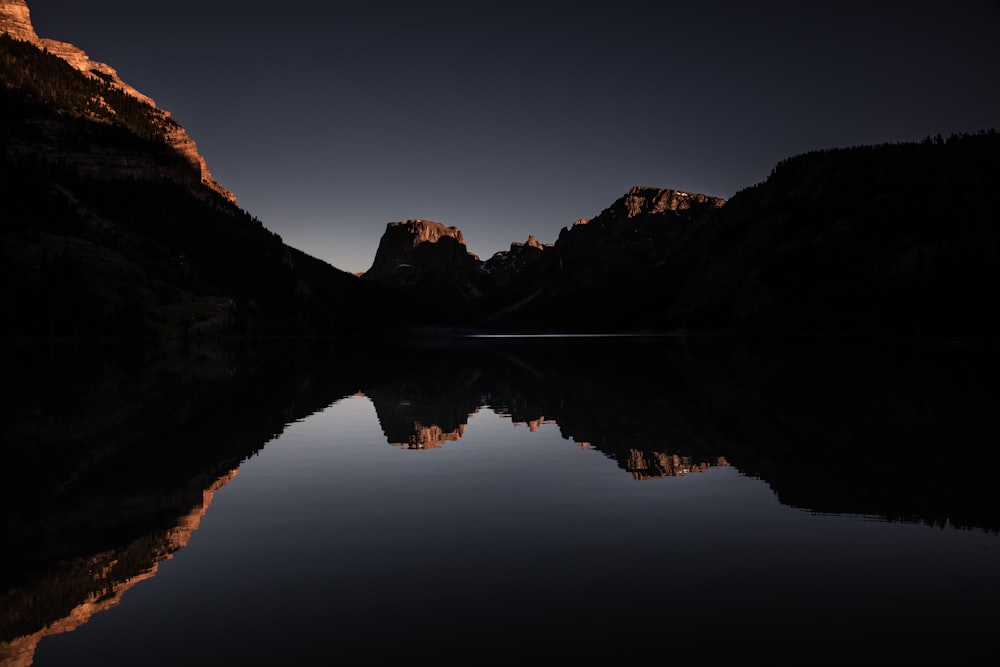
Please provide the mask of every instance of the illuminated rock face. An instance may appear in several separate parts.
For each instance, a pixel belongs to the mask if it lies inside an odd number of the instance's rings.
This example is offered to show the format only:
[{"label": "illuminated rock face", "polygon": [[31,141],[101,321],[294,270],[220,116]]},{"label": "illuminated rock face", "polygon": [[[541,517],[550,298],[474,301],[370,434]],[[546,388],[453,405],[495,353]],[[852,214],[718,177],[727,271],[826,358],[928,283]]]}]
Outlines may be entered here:
[{"label": "illuminated rock face", "polygon": [[479,258],[467,251],[462,231],[455,227],[447,227],[441,223],[427,220],[415,219],[406,221],[389,223],[382,237],[372,267],[364,274],[370,278],[383,278],[404,273],[409,269],[436,267],[461,270],[476,267]]},{"label": "illuminated rock face", "polygon": [[680,211],[695,208],[720,208],[726,201],[722,199],[708,196],[703,194],[682,192],[675,190],[638,186],[630,189],[624,198],[620,199],[617,203],[624,211],[628,219],[643,214],[654,214],[669,211]]},{"label": "illuminated rock face", "polygon": [[398,238],[405,244],[415,247],[423,243],[435,243],[444,238],[452,238],[460,245],[465,246],[465,241],[461,231],[455,227],[449,227],[437,222],[419,219],[390,223],[386,233],[392,238]]},{"label": "illuminated rock face", "polygon": [[498,285],[503,286],[511,284],[531,266],[542,258],[546,250],[552,247],[552,244],[541,244],[534,235],[530,235],[525,243],[513,242],[508,250],[497,252],[488,260],[484,264],[484,269]]},{"label": "illuminated rock face", "polygon": [[9,33],[13,38],[24,41],[37,42],[38,38],[31,23],[29,10],[24,0],[0,0],[0,31]]},{"label": "illuminated rock face", "polygon": [[[197,181],[232,203],[237,204],[236,197],[214,180],[194,141],[182,127],[171,120],[169,112],[157,108],[154,100],[140,92],[122,80],[115,69],[104,63],[91,60],[83,50],[71,44],[50,39],[39,38],[32,25],[29,10],[24,0],[0,0],[0,34],[6,33],[15,39],[28,42],[64,60],[77,70],[91,77],[102,80],[112,87],[122,91],[149,106],[149,113],[164,130],[164,142],[178,154],[194,173]],[[162,178],[162,169],[155,165],[123,164],[120,156],[110,156],[102,162],[99,150],[66,157],[74,163],[83,165],[89,176],[100,176],[103,169],[108,176],[119,177]]]},{"label": "illuminated rock face", "polygon": [[389,223],[382,237],[372,265],[363,277],[406,292],[448,309],[479,301],[483,297],[484,275],[479,258],[468,251],[462,233],[458,228],[427,220],[413,219],[405,221]]},{"label": "illuminated rock face", "polygon": [[549,264],[558,263],[560,277],[575,286],[600,284],[610,275],[631,271],[638,266],[650,266],[664,261],[677,247],[680,240],[695,226],[725,204],[723,199],[669,189],[635,186],[594,218],[575,222],[571,228],[562,230],[554,246],[555,251],[548,256]]}]

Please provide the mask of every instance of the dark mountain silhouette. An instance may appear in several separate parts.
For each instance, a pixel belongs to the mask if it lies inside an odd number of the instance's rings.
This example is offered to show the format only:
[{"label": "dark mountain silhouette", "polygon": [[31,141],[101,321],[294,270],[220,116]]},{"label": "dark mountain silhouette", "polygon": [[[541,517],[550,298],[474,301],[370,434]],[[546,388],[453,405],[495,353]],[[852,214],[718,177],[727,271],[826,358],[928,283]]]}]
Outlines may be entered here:
[{"label": "dark mountain silhouette", "polygon": [[510,284],[503,297],[486,316],[484,324],[493,328],[524,330],[571,331],[617,331],[634,328],[644,312],[655,305],[648,302],[648,292],[653,286],[647,273],[660,269],[678,251],[683,240],[726,202],[719,198],[652,187],[634,187],[593,219],[576,221],[572,226],[561,230],[555,243],[535,262],[529,264],[515,277],[505,278]]},{"label": "dark mountain silhouette", "polygon": [[1000,133],[984,132],[916,142],[813,152],[782,161],[765,182],[737,193],[688,243],[670,272],[659,273],[662,282],[678,288],[664,295],[665,306],[653,323],[656,327],[685,327],[735,331],[846,333],[995,338],[1000,333],[996,316],[1000,286],[1000,232],[994,191],[1000,179]]},{"label": "dark mountain silhouette", "polygon": [[[402,288],[415,297],[436,293],[442,306],[473,317],[476,325],[495,331],[583,331],[596,332],[707,331],[736,333],[885,335],[911,337],[996,338],[1000,279],[1000,230],[995,223],[998,207],[989,192],[1000,179],[1000,133],[984,131],[919,142],[819,151],[783,160],[765,182],[738,192],[730,201],[654,188],[634,188],[598,216],[563,229],[554,245],[519,244],[483,263],[468,255],[461,271],[452,273],[443,258],[450,250],[430,239],[412,239],[426,266],[433,266],[433,281],[414,273]],[[439,289],[449,279],[470,286],[459,294]],[[377,263],[366,277],[385,282],[385,271]]]},{"label": "dark mountain silhouette", "polygon": [[234,197],[211,179],[190,139],[165,112],[117,85],[115,79],[101,71],[83,72],[38,45],[0,33],[0,179],[4,193],[0,231],[0,331],[9,336],[126,336],[319,334],[349,336],[397,331],[426,322],[448,321],[418,301],[346,273],[289,246],[237,205]]},{"label": "dark mountain silhouette", "polygon": [[484,261],[468,252],[460,229],[423,219],[389,223],[370,269],[359,279],[289,246],[236,203],[236,197],[214,181],[189,135],[149,98],[124,83],[110,66],[94,62],[74,46],[37,37],[24,0],[0,2],[0,179],[4,194],[0,230],[0,331],[9,336],[360,335],[477,329],[498,332],[713,332],[819,334],[996,339],[1000,256],[994,187],[1000,180],[1000,135],[995,130],[910,143],[818,151],[783,160],[766,181],[738,192],[731,200],[652,187],[636,187],[593,218],[562,229],[555,244],[543,245],[532,237]]},{"label": "dark mountain silhouette", "polygon": [[594,320],[594,299],[602,297],[605,310],[613,303],[629,309],[634,303],[629,295],[607,293],[607,286],[614,285],[616,289],[633,278],[638,267],[658,266],[690,229],[725,202],[721,199],[659,188],[635,187],[593,219],[576,221],[571,228],[563,228],[555,244],[543,245],[533,236],[484,261],[467,252],[461,230],[430,221],[409,221],[388,224],[372,266],[364,275],[366,279],[398,288],[417,298],[434,299],[437,304],[478,327],[533,330],[615,329],[620,319],[607,312],[601,314],[613,320],[606,324]]},{"label": "dark mountain silhouette", "polygon": [[441,308],[467,318],[483,295],[482,290],[486,285],[478,257],[468,252],[461,231],[434,221],[421,220],[389,223],[381,239],[372,266],[364,274],[367,283],[390,286],[414,298],[432,301]]}]

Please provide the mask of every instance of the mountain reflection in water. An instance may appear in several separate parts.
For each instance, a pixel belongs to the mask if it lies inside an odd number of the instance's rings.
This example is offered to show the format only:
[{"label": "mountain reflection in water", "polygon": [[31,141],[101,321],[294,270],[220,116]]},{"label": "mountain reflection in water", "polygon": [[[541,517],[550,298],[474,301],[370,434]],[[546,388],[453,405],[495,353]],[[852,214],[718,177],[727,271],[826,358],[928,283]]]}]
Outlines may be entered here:
[{"label": "mountain reflection in water", "polygon": [[118,604],[124,591],[155,574],[158,564],[186,545],[217,489],[289,426],[349,396],[366,396],[374,407],[387,444],[412,449],[463,447],[472,429],[468,419],[485,408],[533,431],[545,423],[569,442],[599,452],[637,481],[674,476],[726,465],[766,483],[782,503],[818,514],[841,514],[993,532],[1000,531],[995,373],[994,355],[965,349],[851,343],[708,339],[469,341],[442,345],[373,347],[301,341],[182,345],[172,348],[56,345],[10,349],[2,419],[2,529],[7,536],[0,590],[0,665],[30,665],[41,638],[75,629],[97,612]]},{"label": "mountain reflection in water", "polygon": [[637,374],[643,363],[655,363],[654,359],[640,359],[657,348],[620,340],[613,343],[569,339],[560,345],[538,340],[503,347],[496,341],[478,345],[471,341],[461,351],[433,355],[434,366],[423,366],[422,371],[363,390],[373,403],[385,436],[391,444],[410,449],[430,449],[461,440],[471,416],[484,407],[534,431],[543,423],[557,424],[563,436],[579,445],[601,451],[637,479],[671,476],[726,464],[726,459],[707,443],[671,432],[679,426],[668,410],[672,406],[685,410],[671,384],[671,376],[645,378]]}]

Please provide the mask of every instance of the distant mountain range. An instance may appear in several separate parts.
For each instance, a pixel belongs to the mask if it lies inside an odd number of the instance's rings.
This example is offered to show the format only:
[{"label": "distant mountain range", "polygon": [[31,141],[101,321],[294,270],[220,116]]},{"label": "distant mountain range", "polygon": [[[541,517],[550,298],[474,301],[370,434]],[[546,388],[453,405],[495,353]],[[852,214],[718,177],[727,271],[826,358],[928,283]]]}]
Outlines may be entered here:
[{"label": "distant mountain range", "polygon": [[695,332],[875,335],[996,339],[1000,264],[995,191],[1000,179],[1000,135],[994,130],[922,141],[813,152],[783,160],[766,181],[742,190],[729,200],[653,187],[635,187],[593,218],[562,229],[555,244],[542,245],[533,237],[483,261],[468,252],[460,229],[424,219],[389,223],[370,269],[361,276],[351,275],[289,246],[239,205],[235,196],[216,183],[188,134],[150,99],[121,80],[113,68],[93,61],[74,46],[37,37],[24,0],[0,0],[0,176],[4,189],[0,235],[0,335],[38,337],[245,335],[365,336],[435,331],[543,332]]},{"label": "distant mountain range", "polygon": [[997,338],[1000,301],[1000,211],[993,194],[1000,183],[1000,133],[985,131],[978,134],[929,139],[919,143],[870,146],[806,153],[781,162],[766,181],[740,191],[730,201],[662,189],[637,186],[594,218],[563,229],[554,245],[544,246],[531,239],[483,261],[465,252],[461,231],[428,221],[390,223],[366,278],[426,299],[485,328],[507,331],[661,332],[666,331],[780,334],[840,334],[901,337]]}]

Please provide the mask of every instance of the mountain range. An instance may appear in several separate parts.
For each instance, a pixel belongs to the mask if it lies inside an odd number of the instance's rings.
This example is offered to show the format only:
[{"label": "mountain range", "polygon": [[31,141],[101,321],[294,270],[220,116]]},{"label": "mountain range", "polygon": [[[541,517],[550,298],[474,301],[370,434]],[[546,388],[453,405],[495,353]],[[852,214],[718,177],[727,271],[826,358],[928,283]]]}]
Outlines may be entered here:
[{"label": "mountain range", "polygon": [[36,36],[25,0],[0,0],[0,180],[4,188],[0,234],[0,328],[5,336],[32,337],[279,335],[365,336],[437,331],[522,332],[686,332],[847,335],[996,339],[1000,256],[994,191],[1000,180],[1000,134],[991,129],[915,142],[816,151],[782,160],[765,181],[739,191],[729,200],[657,187],[636,186],[594,217],[563,228],[552,245],[530,237],[483,261],[467,251],[461,229],[425,219],[389,222],[370,268],[360,276],[347,273],[286,244],[215,181],[189,134],[150,98],[123,82],[111,66],[93,61],[77,47]]}]

